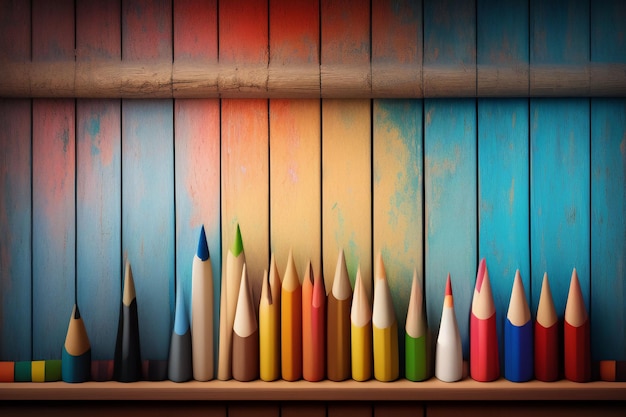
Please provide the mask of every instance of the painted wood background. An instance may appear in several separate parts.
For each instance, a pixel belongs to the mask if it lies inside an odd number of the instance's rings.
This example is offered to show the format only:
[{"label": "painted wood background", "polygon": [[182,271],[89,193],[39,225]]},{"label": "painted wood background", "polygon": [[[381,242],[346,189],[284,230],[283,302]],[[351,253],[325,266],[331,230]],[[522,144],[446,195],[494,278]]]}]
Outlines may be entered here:
[{"label": "painted wood background", "polygon": [[[469,98],[483,81],[480,69],[502,63],[517,68],[530,64],[565,65],[583,62],[626,63],[625,8],[621,1],[506,1],[447,2],[395,0],[341,2],[322,0],[303,9],[290,2],[191,0],[130,0],[102,2],[60,2],[0,0],[0,59],[42,60],[153,59],[235,62],[279,68],[286,65],[356,66],[375,61],[376,68],[424,62],[424,77],[436,77],[437,66],[453,67],[462,80],[465,68],[478,66],[478,77],[459,88],[459,98],[407,100],[321,98],[145,100],[0,99],[0,361],[58,358],[72,304],[78,299],[91,340],[94,359],[112,359],[124,259],[132,262],[137,292],[143,357],[165,360],[171,331],[176,280],[188,293],[192,258],[201,224],[205,225],[215,277],[220,277],[223,254],[239,222],[257,300],[261,275],[275,251],[282,275],[288,250],[293,249],[300,273],[309,257],[330,288],[339,249],[345,250],[351,281],[359,264],[370,289],[373,254],[382,251],[401,329],[405,316],[413,268],[423,281],[430,330],[437,333],[447,272],[451,272],[456,308],[467,358],[469,310],[478,260],[487,257],[501,334],[515,269],[520,269],[534,315],[544,270],[548,272],[558,312],[562,317],[572,268],[576,266],[592,321],[592,358],[626,360],[626,222],[626,98],[529,98],[522,84],[518,98]],[[375,71],[363,78],[365,84],[377,82]],[[215,300],[219,300],[219,282],[216,278]],[[444,19],[441,10],[455,14]]]}]

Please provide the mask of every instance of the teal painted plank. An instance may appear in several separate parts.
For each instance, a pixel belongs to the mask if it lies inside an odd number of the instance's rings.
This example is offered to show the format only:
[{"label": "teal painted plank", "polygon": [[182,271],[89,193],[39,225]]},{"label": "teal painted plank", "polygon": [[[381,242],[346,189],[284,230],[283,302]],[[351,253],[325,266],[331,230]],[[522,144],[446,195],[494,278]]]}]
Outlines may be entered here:
[{"label": "teal painted plank", "polygon": [[[425,97],[432,97],[438,90],[449,91],[454,88],[459,96],[474,96],[476,92],[476,0],[448,0],[436,1],[424,1],[424,59],[424,69],[423,80]],[[455,82],[450,82],[453,77]],[[454,77],[449,76],[454,73]]]},{"label": "teal painted plank", "polygon": [[590,32],[591,34],[591,62],[618,63],[626,63],[626,24],[626,2],[619,0],[592,0],[591,5]]},{"label": "teal painted plank", "polygon": [[[0,272],[0,361],[21,361],[30,360],[32,351],[31,334],[31,147],[31,101],[1,99],[0,104],[0,192]],[[30,58],[30,35],[31,31],[30,18],[30,3],[18,0],[3,0],[0,4],[0,60],[9,59],[26,60]]]},{"label": "teal painted plank", "polygon": [[424,283],[423,248],[423,190],[423,165],[422,100],[375,100],[373,110],[374,125],[373,136],[373,193],[374,253],[382,252],[398,324],[399,352],[401,376],[405,373],[405,324],[414,270],[416,270],[419,282]]},{"label": "teal painted plank", "polygon": [[530,105],[531,119],[531,248],[532,298],[531,311],[536,311],[541,290],[543,272],[548,272],[556,313],[563,318],[573,267],[577,269],[579,279],[586,307],[589,312],[590,268],[590,202],[589,99],[531,99]]},{"label": "teal painted plank", "polygon": [[[121,133],[121,100],[102,100],[78,99],[76,112],[77,128],[77,168],[76,240],[77,299],[91,345],[91,356],[93,360],[110,360],[114,358],[121,290]],[[120,2],[116,0],[97,2],[82,1],[76,4],[77,27],[76,32],[77,61],[86,61],[98,59],[119,59],[121,55],[120,44],[121,29],[120,22]]]},{"label": "teal painted plank", "polygon": [[425,129],[424,149],[425,167],[425,247],[426,293],[428,322],[431,329],[438,329],[442,308],[447,274],[450,273],[455,295],[455,308],[462,340],[464,358],[468,359],[469,347],[469,314],[477,267],[477,186],[476,131],[476,105],[473,99],[429,99],[424,101]]},{"label": "teal painted plank", "polygon": [[504,369],[504,327],[516,270],[520,270],[527,300],[530,300],[530,265],[529,226],[530,219],[529,208],[529,164],[528,99],[478,99],[478,178],[479,236],[479,258],[486,258],[496,310],[497,326],[501,368]]},{"label": "teal painted plank", "polygon": [[[32,111],[33,239],[32,243],[33,275],[32,301],[33,305],[33,360],[60,359],[67,328],[67,322],[75,300],[75,103],[73,99],[34,99]],[[41,0],[32,2],[32,49],[33,61],[49,61],[74,59],[74,0],[66,0],[52,3]]]},{"label": "teal painted plank", "polygon": [[591,105],[591,167],[592,173],[591,216],[591,270],[593,279],[591,287],[591,304],[592,360],[626,360],[626,335],[624,331],[626,324],[626,219],[625,215],[626,211],[626,99],[593,99]]}]

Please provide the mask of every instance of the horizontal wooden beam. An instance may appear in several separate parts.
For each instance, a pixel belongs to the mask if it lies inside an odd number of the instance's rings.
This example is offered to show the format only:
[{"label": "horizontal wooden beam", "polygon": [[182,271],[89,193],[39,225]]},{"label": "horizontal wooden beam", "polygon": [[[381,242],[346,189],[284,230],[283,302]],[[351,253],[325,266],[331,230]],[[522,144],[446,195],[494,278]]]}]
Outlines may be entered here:
[{"label": "horizontal wooden beam", "polygon": [[13,98],[43,97],[50,98],[327,98],[420,98],[443,97],[549,97],[566,96],[589,97],[626,97],[626,64],[592,63],[588,65],[570,66],[523,65],[513,66],[430,67],[426,65],[421,68],[391,65],[342,66],[338,65],[311,65],[289,66],[274,64],[260,66],[206,63],[195,61],[137,61],[106,60],[102,61],[54,61],[0,62],[0,97]]}]

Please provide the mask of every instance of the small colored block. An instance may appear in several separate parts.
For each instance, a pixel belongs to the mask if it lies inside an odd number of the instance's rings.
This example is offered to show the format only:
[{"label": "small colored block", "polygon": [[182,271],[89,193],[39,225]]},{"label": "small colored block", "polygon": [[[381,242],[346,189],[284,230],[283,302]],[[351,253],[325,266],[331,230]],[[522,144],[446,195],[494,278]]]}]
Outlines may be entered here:
[{"label": "small colored block", "polygon": [[91,364],[91,376],[92,380],[100,382],[109,381],[113,380],[114,360],[93,360]]},{"label": "small colored block", "polygon": [[18,361],[20,362],[15,362],[14,373],[15,382],[31,382],[32,377],[31,370],[31,361]]},{"label": "small colored block", "polygon": [[45,382],[45,361],[41,360],[39,361],[32,361],[31,366],[31,374],[32,382]]},{"label": "small colored block", "polygon": [[14,362],[2,361],[4,362],[0,362],[0,382],[14,382]]},{"label": "small colored block", "polygon": [[144,360],[142,363],[142,374],[143,380],[150,381],[162,381],[167,380],[168,376],[168,360]]},{"label": "small colored block", "polygon": [[45,360],[45,381],[48,382],[60,381],[62,377],[62,360]]},{"label": "small colored block", "polygon": [[600,376],[600,380],[612,382],[626,382],[626,361],[621,361],[605,360],[599,362]]}]

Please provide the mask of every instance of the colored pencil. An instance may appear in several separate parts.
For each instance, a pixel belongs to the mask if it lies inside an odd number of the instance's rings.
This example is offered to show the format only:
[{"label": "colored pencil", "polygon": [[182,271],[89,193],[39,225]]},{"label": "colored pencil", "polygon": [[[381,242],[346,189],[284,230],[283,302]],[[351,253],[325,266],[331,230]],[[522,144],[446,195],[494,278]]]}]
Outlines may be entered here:
[{"label": "colored pencil", "polygon": [[448,274],[447,279],[443,307],[436,347],[435,372],[435,376],[440,380],[446,382],[454,382],[460,380],[463,374],[463,367],[462,344],[454,308],[454,302],[450,274]]},{"label": "colored pencil", "polygon": [[526,382],[533,378],[534,365],[533,362],[533,326],[529,307],[527,301],[519,269],[517,269],[515,276],[511,296],[504,329],[504,375],[506,379],[515,382]]},{"label": "colored pencil", "polygon": [[314,382],[324,379],[326,369],[325,367],[326,345],[325,341],[326,335],[326,294],[323,279],[319,274],[315,276],[311,262],[309,261],[306,266],[302,289],[302,341],[303,363],[303,379]]},{"label": "colored pencil", "polygon": [[65,341],[62,352],[62,380],[66,382],[76,383],[90,380],[91,362],[91,348],[85,325],[77,305],[74,304],[68,327]]},{"label": "colored pencil", "polygon": [[572,381],[579,382],[585,382],[590,381],[591,377],[590,332],[590,325],[581,290],[576,269],[574,268],[572,274],[568,296],[565,310],[564,321],[564,364],[565,378]]},{"label": "colored pencil", "polygon": [[280,302],[281,284],[279,274],[276,266],[274,254],[272,254],[270,265],[270,274],[265,269],[263,280],[259,309],[259,338],[260,378],[265,381],[273,381],[280,378],[280,318],[281,300]]},{"label": "colored pencil", "polygon": [[493,381],[499,377],[499,369],[498,346],[496,323],[496,312],[490,284],[488,271],[485,258],[480,261],[477,275],[475,288],[472,302],[470,324],[470,374],[473,379],[477,381],[484,382]]},{"label": "colored pencil", "polygon": [[392,299],[387,280],[381,252],[378,252],[376,263],[375,276],[373,310],[372,316],[373,338],[374,376],[379,381],[387,382],[395,380],[399,377],[398,325],[395,315]]},{"label": "colored pencil", "polygon": [[302,375],[302,290],[294,263],[292,253],[290,249],[287,265],[282,284],[281,295],[281,358],[282,378],[288,381],[294,381],[300,379]]},{"label": "colored pencil", "polygon": [[556,381],[559,377],[559,326],[558,319],[551,292],[547,272],[544,273],[540,296],[537,310],[534,331],[534,364],[535,378],[540,381],[549,382]]},{"label": "colored pencil", "polygon": [[252,293],[249,283],[246,264],[244,264],[242,274],[236,311],[233,328],[232,357],[232,375],[235,380],[242,381],[250,381],[259,378],[259,334],[258,325]]},{"label": "colored pencil", "polygon": [[423,381],[429,377],[428,362],[428,332],[424,308],[423,293],[421,283],[417,278],[417,270],[414,269],[412,284],[405,327],[405,375],[408,380],[415,381]]},{"label": "colored pencil", "polygon": [[148,381],[164,381],[168,379],[168,374],[169,368],[167,360],[144,360],[141,364],[141,371],[142,379]]},{"label": "colored pencil", "polygon": [[237,223],[234,240],[231,247],[227,253],[221,289],[220,306],[219,360],[218,361],[218,379],[223,380],[227,380],[232,378],[232,364],[231,360],[232,348],[232,332],[243,267],[245,263],[245,254],[239,225]]},{"label": "colored pencil", "polygon": [[214,378],[214,355],[213,326],[214,306],[213,295],[213,275],[210,256],[204,226],[202,226],[200,232],[197,251],[192,261],[192,273],[191,302],[192,306],[191,321],[193,379],[200,381],[207,381]]},{"label": "colored pencil", "polygon": [[91,365],[91,380],[99,382],[109,381],[113,380],[114,366],[114,360],[92,360]]},{"label": "colored pencil", "polygon": [[190,326],[184,299],[184,293],[179,280],[176,299],[174,326],[171,334],[168,365],[168,378],[174,382],[185,382],[193,378],[192,353],[192,344]]},{"label": "colored pencil", "polygon": [[136,295],[132,271],[130,262],[126,261],[125,272],[124,287],[121,304],[114,362],[114,380],[122,382],[133,382],[141,379],[142,369],[139,333],[137,304]]},{"label": "colored pencil", "polygon": [[365,381],[371,379],[372,369],[372,310],[368,295],[364,285],[359,266],[356,276],[351,309],[351,348],[352,378],[357,381]]},{"label": "colored pencil", "polygon": [[616,382],[626,382],[626,361],[607,360],[603,360],[599,362],[599,379],[603,381]]},{"label": "colored pencil", "polygon": [[327,335],[327,376],[329,380],[336,381],[341,381],[350,378],[351,368],[350,358],[351,348],[351,337],[350,332],[351,328],[350,315],[352,292],[343,250],[339,250],[338,258],[332,288],[328,296]]}]

